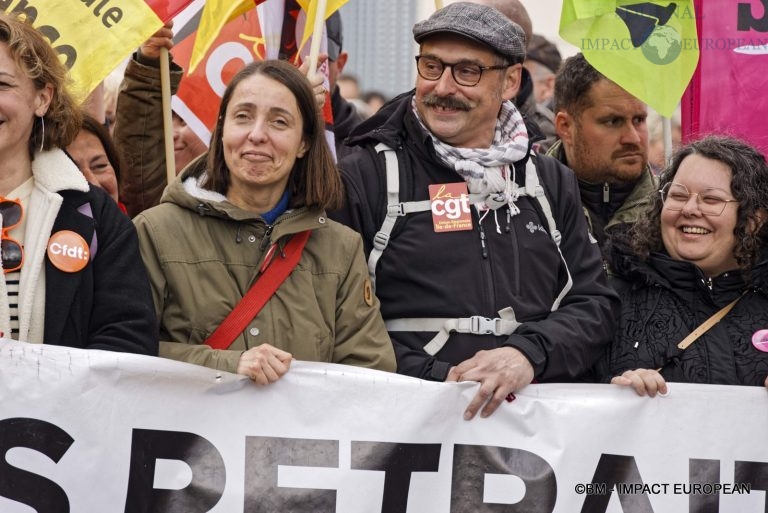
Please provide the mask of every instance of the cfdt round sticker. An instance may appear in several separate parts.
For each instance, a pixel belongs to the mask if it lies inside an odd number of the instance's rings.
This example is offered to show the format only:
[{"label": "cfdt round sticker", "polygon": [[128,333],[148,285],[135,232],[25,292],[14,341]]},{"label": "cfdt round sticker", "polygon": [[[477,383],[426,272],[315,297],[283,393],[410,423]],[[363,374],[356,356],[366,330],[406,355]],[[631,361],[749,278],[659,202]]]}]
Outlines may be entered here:
[{"label": "cfdt round sticker", "polygon": [[67,230],[63,230],[55,233],[49,239],[47,250],[47,255],[52,264],[61,271],[71,273],[77,272],[83,269],[88,264],[90,257],[89,246],[81,236],[75,232]]}]

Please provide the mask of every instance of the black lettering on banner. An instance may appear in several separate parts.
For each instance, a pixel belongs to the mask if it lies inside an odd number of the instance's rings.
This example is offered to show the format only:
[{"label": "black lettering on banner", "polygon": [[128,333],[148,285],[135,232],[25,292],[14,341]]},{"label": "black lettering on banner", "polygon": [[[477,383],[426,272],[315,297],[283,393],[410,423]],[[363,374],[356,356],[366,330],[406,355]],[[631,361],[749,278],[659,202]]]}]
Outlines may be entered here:
[{"label": "black lettering on banner", "polygon": [[[550,513],[554,510],[557,492],[556,478],[552,467],[541,457],[531,452],[520,449],[477,445],[466,445],[456,444],[454,450],[451,497],[451,513]],[[488,504],[483,502],[484,482],[486,474],[505,474],[519,477],[525,483],[525,494],[522,500],[513,505],[503,504]]]},{"label": "black lettering on banner", "polygon": [[39,513],[69,513],[70,509],[68,497],[59,485],[41,476],[9,465],[4,457],[9,449],[20,447],[35,450],[45,455],[57,464],[74,442],[73,438],[66,432],[57,426],[45,421],[29,418],[11,418],[0,421],[0,454],[4,456],[0,463],[0,496],[29,506]]},{"label": "black lettering on banner", "polygon": [[23,16],[28,23],[33,24],[37,18],[38,13],[37,9],[31,6],[28,6],[28,2],[25,0],[20,0],[18,4],[14,7],[12,12]]},{"label": "black lettering on banner", "polygon": [[[707,484],[720,483],[720,461],[708,459],[689,459],[689,480],[691,485],[699,484],[702,485]],[[689,511],[699,513],[719,513],[719,503],[720,495],[716,493],[714,494],[689,494]]]},{"label": "black lettering on banner", "polygon": [[120,21],[122,19],[123,13],[119,7],[109,7],[104,11],[105,7],[113,1],[111,0],[80,0],[84,5],[92,9],[94,16],[98,17],[101,16],[101,22],[106,28],[110,28]]},{"label": "black lettering on banner", "polygon": [[[642,485],[643,481],[634,457],[622,455],[602,454],[595,471],[592,483],[603,484],[608,493],[601,495],[587,495],[581,510],[582,513],[606,513],[610,498],[617,483]],[[623,511],[635,513],[654,513],[647,494],[625,494],[617,492]]]},{"label": "black lettering on banner", "polygon": [[764,491],[766,496],[764,510],[768,512],[768,463],[762,462],[735,461],[734,482],[738,485],[751,485],[751,491],[760,490]]},{"label": "black lettering on banner", "polygon": [[339,442],[335,440],[322,440],[264,437],[246,437],[245,460],[245,486],[244,511],[251,513],[268,513],[298,511],[304,511],[316,513],[335,513],[337,491],[333,490],[282,487],[278,487],[278,466],[283,465],[293,466],[339,468]]},{"label": "black lettering on banner", "polygon": [[[57,54],[64,57],[64,65],[70,70],[74,64],[77,58],[77,53],[74,47],[70,45],[65,45],[53,46],[54,43],[60,38],[60,34],[56,28],[47,25],[37,27],[38,31],[46,37],[52,45]],[[34,25],[38,15],[38,12],[36,8],[28,4],[27,0],[20,0],[10,12],[21,16],[29,23]],[[0,11],[8,12],[14,0],[0,0]],[[117,21],[122,17],[122,12],[120,12]]]},{"label": "black lettering on banner", "polygon": [[415,444],[353,441],[351,451],[351,468],[357,470],[370,470],[385,471],[385,477],[382,508],[382,513],[406,513],[411,476],[412,472],[438,472],[441,444]]},{"label": "black lettering on banner", "polygon": [[[226,479],[225,464],[219,452],[210,441],[193,433],[172,431],[133,429],[128,489],[125,509],[125,513],[143,512],[172,513],[204,513],[213,508],[223,495]],[[188,487],[178,490],[154,489],[154,478],[157,459],[177,460],[186,463],[192,471],[192,479]]]},{"label": "black lettering on banner", "polygon": [[[74,65],[77,56],[76,51],[71,45],[61,45],[53,47],[59,55],[63,55],[65,59],[64,65],[69,69]],[[51,45],[57,40],[59,39],[60,35],[58,31],[53,27],[49,26],[43,26],[41,27],[37,27],[38,31],[46,37],[50,41]]]},{"label": "black lettering on banner", "polygon": [[759,32],[768,32],[768,0],[760,0],[763,6],[763,14],[762,18],[755,18],[752,13],[752,4],[748,3],[738,3],[737,26],[737,31],[748,31],[753,29]]}]

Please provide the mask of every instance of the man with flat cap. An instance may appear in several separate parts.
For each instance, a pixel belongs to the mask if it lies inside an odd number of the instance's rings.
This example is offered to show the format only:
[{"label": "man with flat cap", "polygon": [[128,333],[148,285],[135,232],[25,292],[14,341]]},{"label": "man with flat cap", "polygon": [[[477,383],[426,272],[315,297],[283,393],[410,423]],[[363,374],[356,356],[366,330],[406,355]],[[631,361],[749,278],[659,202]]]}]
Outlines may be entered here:
[{"label": "man with flat cap", "polygon": [[532,154],[528,129],[511,100],[518,91],[525,52],[523,31],[497,10],[482,4],[452,3],[412,28],[420,48],[416,61],[418,75],[415,90],[398,96],[354,130],[348,141],[363,148],[340,161],[348,200],[336,217],[361,232],[369,259],[371,280],[396,351],[400,373],[436,381],[477,381],[481,386],[465,411],[465,418],[490,415],[509,395],[534,381],[576,381],[595,363],[612,336],[616,297],[605,282],[599,250],[590,242],[574,174],[552,158]]}]

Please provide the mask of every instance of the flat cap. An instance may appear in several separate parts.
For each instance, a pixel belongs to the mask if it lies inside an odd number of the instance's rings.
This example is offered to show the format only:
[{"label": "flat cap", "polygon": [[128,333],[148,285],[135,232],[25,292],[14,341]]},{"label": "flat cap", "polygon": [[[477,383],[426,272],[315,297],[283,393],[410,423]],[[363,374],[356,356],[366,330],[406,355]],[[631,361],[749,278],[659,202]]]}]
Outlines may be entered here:
[{"label": "flat cap", "polygon": [[507,18],[504,14],[492,7],[468,2],[456,2],[436,11],[426,20],[416,23],[413,28],[414,38],[418,44],[430,36],[441,33],[450,33],[465,37],[485,45],[512,63],[521,63],[525,58],[525,35],[521,27]]}]

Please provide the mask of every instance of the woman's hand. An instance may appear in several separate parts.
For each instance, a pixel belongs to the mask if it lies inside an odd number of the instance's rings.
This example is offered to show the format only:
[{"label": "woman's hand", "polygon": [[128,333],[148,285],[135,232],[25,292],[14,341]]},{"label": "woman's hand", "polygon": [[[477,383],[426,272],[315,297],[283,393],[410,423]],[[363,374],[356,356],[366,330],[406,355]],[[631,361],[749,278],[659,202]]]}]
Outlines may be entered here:
[{"label": "woman's hand", "polygon": [[[326,96],[329,91],[325,86],[325,76],[321,73],[317,71],[311,76],[308,75],[309,67],[309,61],[307,58],[298,69],[308,78],[313,92],[318,109],[322,111],[326,101]],[[320,54],[317,65],[319,69],[328,58],[327,54]]]},{"label": "woman's hand", "polygon": [[292,358],[291,354],[268,344],[263,344],[245,351],[241,356],[235,373],[247,376],[258,385],[266,385],[274,382],[288,372]]},{"label": "woman's hand", "polygon": [[[647,395],[654,398],[657,394],[666,395],[668,391],[667,385],[664,379],[658,371],[651,369],[636,369],[625,371],[622,375],[612,378],[611,384],[626,386],[630,386],[635,390],[638,395],[643,396]],[[768,386],[768,379],[765,385]]]}]

